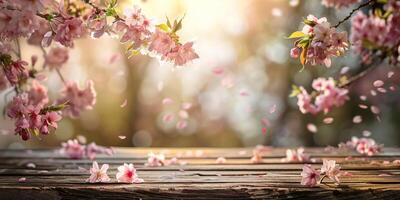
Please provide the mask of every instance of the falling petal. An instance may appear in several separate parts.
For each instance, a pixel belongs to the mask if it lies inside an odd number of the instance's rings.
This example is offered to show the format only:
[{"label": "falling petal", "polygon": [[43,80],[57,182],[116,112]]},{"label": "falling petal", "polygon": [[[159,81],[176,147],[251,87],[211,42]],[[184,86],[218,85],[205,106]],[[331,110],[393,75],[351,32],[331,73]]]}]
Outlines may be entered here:
[{"label": "falling petal", "polygon": [[379,107],[375,106],[371,106],[370,108],[372,113],[377,115],[380,114],[380,110]]},{"label": "falling petal", "polygon": [[395,91],[396,90],[395,86],[391,86],[388,88],[392,91]]},{"label": "falling petal", "polygon": [[173,100],[170,98],[165,98],[162,100],[162,104],[165,105],[169,105],[173,103]]},{"label": "falling petal", "polygon": [[212,72],[216,75],[222,75],[224,72],[224,68],[220,67],[214,67],[212,70]]},{"label": "falling petal", "polygon": [[181,117],[183,119],[187,119],[189,116],[188,112],[184,110],[180,110],[178,114],[180,118]]},{"label": "falling petal", "polygon": [[361,95],[363,96],[360,96],[360,98],[362,101],[366,101],[367,99],[367,97],[365,95]]},{"label": "falling petal", "polygon": [[271,114],[275,112],[276,110],[276,104],[275,104],[270,108],[269,113]]},{"label": "falling petal", "polygon": [[233,87],[235,85],[234,80],[231,76],[228,76],[224,78],[221,80],[221,85],[226,88],[228,88],[228,89]]},{"label": "falling petal", "polygon": [[377,91],[381,92],[382,93],[386,93],[388,91],[384,88],[380,88],[382,87],[378,88],[377,87]]},{"label": "falling petal", "polygon": [[167,123],[171,122],[174,118],[173,114],[167,114],[163,116],[163,120],[166,124]]},{"label": "falling petal", "polygon": [[127,99],[125,99],[120,106],[122,108],[124,108],[127,104]]},{"label": "falling petal", "polygon": [[385,83],[381,80],[377,80],[373,82],[373,86],[378,87],[382,87],[384,84]]},{"label": "falling petal", "polygon": [[125,137],[127,136],[122,135],[118,136],[119,138],[119,139],[123,140],[127,138]]},{"label": "falling petal", "polygon": [[358,106],[362,109],[368,109],[368,106],[363,104],[359,104]]},{"label": "falling petal", "polygon": [[362,134],[364,137],[368,137],[371,136],[372,133],[371,132],[367,130],[363,130],[362,133]]},{"label": "falling petal", "polygon": [[176,128],[179,130],[181,130],[187,127],[187,122],[182,120],[180,121],[178,121],[176,125]]},{"label": "falling petal", "polygon": [[379,115],[376,115],[376,118],[378,122],[381,122],[381,119]]},{"label": "falling petal", "polygon": [[325,118],[324,117],[323,121],[325,124],[329,124],[333,123],[334,119],[335,118],[329,117]]},{"label": "falling petal", "polygon": [[394,72],[393,71],[389,71],[387,75],[388,78],[391,78],[394,74]]},{"label": "falling petal", "polygon": [[186,110],[190,110],[188,109],[192,108],[192,103],[188,102],[184,102],[183,104],[182,102],[182,109]]},{"label": "falling petal", "polygon": [[308,123],[307,126],[308,131],[313,132],[311,133],[316,133],[318,130],[318,128],[316,127],[317,126],[311,123]]},{"label": "falling petal", "polygon": [[347,66],[346,66],[342,68],[340,72],[340,74],[344,74],[348,72],[350,68]]},{"label": "falling petal", "polygon": [[375,90],[371,90],[370,93],[372,96],[376,96],[377,94]]},{"label": "falling petal", "polygon": [[357,124],[362,122],[362,117],[359,115],[357,115],[353,117],[353,123],[356,123]]}]

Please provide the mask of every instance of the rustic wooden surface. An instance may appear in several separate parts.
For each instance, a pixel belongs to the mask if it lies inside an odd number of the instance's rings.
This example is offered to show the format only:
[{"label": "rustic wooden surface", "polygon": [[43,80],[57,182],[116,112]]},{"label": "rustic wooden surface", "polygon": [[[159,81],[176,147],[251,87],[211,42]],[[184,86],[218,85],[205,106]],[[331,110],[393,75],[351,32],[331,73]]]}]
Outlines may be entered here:
[{"label": "rustic wooden surface", "polygon": [[[400,199],[400,165],[392,164],[393,160],[400,159],[400,149],[394,148],[386,148],[384,152],[372,157],[361,156],[355,153],[342,153],[328,152],[318,148],[309,148],[305,150],[316,160],[315,167],[320,167],[322,159],[336,159],[344,170],[354,175],[341,178],[342,183],[338,186],[326,179],[324,184],[311,188],[300,185],[302,163],[285,163],[280,161],[285,155],[285,149],[277,148],[263,153],[263,164],[253,164],[249,161],[252,154],[252,148],[212,149],[208,148],[186,149],[169,149],[117,148],[114,156],[99,156],[95,159],[101,164],[106,163],[110,164],[109,175],[113,183],[101,184],[90,184],[84,182],[89,175],[83,168],[89,169],[92,161],[86,159],[80,160],[71,160],[57,154],[55,150],[0,150],[0,199],[69,199],[73,200],[80,199],[223,199],[310,199],[314,198],[325,199]],[[116,168],[125,162],[133,163],[137,169],[139,176],[146,181],[140,184],[120,184],[115,181]],[[162,152],[169,158],[176,156],[181,156],[180,161],[187,161],[186,165],[179,166],[149,167],[144,166],[149,152],[157,153]],[[225,157],[227,162],[223,164],[215,164],[216,158],[221,156]],[[27,163],[34,163],[37,168],[29,168]],[[26,182],[19,182],[18,178],[26,177]],[[352,155],[352,159],[345,158]],[[199,157],[200,151],[204,154]]]}]

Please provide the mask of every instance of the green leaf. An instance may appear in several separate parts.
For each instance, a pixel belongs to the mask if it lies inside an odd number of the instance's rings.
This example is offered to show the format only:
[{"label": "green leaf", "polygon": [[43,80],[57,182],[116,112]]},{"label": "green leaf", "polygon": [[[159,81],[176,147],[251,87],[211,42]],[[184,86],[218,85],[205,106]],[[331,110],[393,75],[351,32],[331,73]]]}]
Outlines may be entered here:
[{"label": "green leaf", "polygon": [[304,38],[300,40],[297,44],[297,45],[299,48],[303,48],[307,46],[311,41],[312,40],[308,37],[304,37]]},{"label": "green leaf", "polygon": [[289,97],[293,97],[297,96],[301,92],[298,86],[294,85],[292,85],[292,90],[289,96]]},{"label": "green leaf", "polygon": [[304,19],[303,22],[305,24],[313,27],[314,26],[316,25],[316,22],[310,20]]},{"label": "green leaf", "polygon": [[168,24],[160,24],[156,26],[158,27],[156,28],[158,28],[164,31],[165,32],[169,32],[170,30],[170,26],[169,28]]},{"label": "green leaf", "polygon": [[306,35],[306,34],[300,31],[296,31],[292,33],[291,34],[288,38],[288,39],[299,38],[307,36]]},{"label": "green leaf", "polygon": [[185,16],[185,14],[182,18],[177,21],[177,20],[174,21],[174,25],[172,29],[172,33],[176,33],[178,31],[182,28],[182,22]]},{"label": "green leaf", "polygon": [[168,23],[166,23],[169,28],[172,28],[171,22],[170,21],[168,17],[169,16],[166,16],[167,22]]}]

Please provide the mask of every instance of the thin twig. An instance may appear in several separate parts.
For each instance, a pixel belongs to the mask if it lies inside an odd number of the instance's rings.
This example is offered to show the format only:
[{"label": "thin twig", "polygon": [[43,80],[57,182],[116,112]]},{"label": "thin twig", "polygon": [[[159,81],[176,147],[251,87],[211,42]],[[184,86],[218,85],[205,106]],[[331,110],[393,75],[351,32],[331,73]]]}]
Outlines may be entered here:
[{"label": "thin twig", "polygon": [[364,3],[359,5],[359,6],[355,8],[350,12],[348,16],[347,16],[336,24],[334,27],[335,28],[339,27],[342,23],[348,20],[354,13],[362,8],[367,6],[373,2],[377,1],[375,0],[368,0],[368,1]]},{"label": "thin twig", "polygon": [[45,69],[47,65],[46,59],[47,53],[43,46],[41,45],[40,44],[40,48],[43,54],[43,57],[44,61],[42,67],[42,69]]},{"label": "thin twig", "polygon": [[58,68],[56,68],[56,71],[58,75],[64,84],[66,84],[66,82],[63,76]]}]

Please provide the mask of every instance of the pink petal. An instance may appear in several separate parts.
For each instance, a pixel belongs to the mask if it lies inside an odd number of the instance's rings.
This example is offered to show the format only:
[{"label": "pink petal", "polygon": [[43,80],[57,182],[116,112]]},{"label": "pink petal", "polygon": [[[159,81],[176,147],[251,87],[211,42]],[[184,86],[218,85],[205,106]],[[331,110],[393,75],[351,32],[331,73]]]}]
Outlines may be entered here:
[{"label": "pink petal", "polygon": [[326,117],[328,118],[324,118],[323,121],[325,124],[330,124],[335,120],[331,117]]},{"label": "pink petal", "polygon": [[214,67],[212,70],[212,72],[216,75],[222,75],[224,72],[224,68],[220,67]]},{"label": "pink petal", "polygon": [[316,127],[317,126],[311,123],[308,123],[307,126],[308,131],[313,132],[311,133],[316,133],[318,130],[318,128]]},{"label": "pink petal", "polygon": [[122,108],[124,108],[127,104],[127,100],[126,98],[120,106]]},{"label": "pink petal", "polygon": [[387,75],[388,78],[391,78],[394,74],[394,72],[393,71],[389,71]]},{"label": "pink petal", "polygon": [[170,98],[165,98],[162,100],[162,104],[165,105],[169,105],[173,103],[173,100]]},{"label": "pink petal", "polygon": [[340,74],[344,74],[348,72],[350,68],[347,66],[346,66],[342,68],[340,72]]},{"label": "pink petal", "polygon": [[367,99],[367,97],[365,95],[361,95],[363,96],[360,96],[360,98],[362,101],[366,101]]},{"label": "pink petal", "polygon": [[370,108],[372,113],[378,115],[376,114],[380,114],[380,109],[376,106],[371,106]]},{"label": "pink petal", "polygon": [[247,91],[243,90],[242,91],[241,90],[239,94],[241,95],[239,96],[249,96],[249,93]]},{"label": "pink petal", "polygon": [[174,118],[175,117],[171,114],[167,114],[163,116],[163,121],[167,123],[172,121]]},{"label": "pink petal", "polygon": [[377,94],[375,90],[370,90],[370,94],[373,96],[376,96]]},{"label": "pink petal", "polygon": [[359,115],[357,115],[353,117],[353,123],[356,123],[357,124],[362,122],[362,117]]},{"label": "pink petal", "polygon": [[186,128],[187,126],[187,122],[185,121],[178,121],[176,125],[176,128],[180,130]]},{"label": "pink petal", "polygon": [[33,163],[28,163],[26,166],[29,168],[36,168],[36,165]]},{"label": "pink petal", "polygon": [[126,139],[126,136],[120,135],[121,136],[117,136],[122,140]]},{"label": "pink petal", "polygon": [[367,109],[368,107],[369,106],[362,104],[357,105],[362,109]]},{"label": "pink petal", "polygon": [[218,157],[215,162],[218,164],[221,164],[226,163],[226,159],[223,157]]},{"label": "pink petal", "polygon": [[381,88],[377,88],[377,92],[378,91],[382,93],[386,93],[388,91],[384,88],[380,87]]},{"label": "pink petal", "polygon": [[363,130],[362,133],[362,134],[364,137],[368,137],[371,136],[372,133],[371,132],[367,130]]},{"label": "pink petal", "polygon": [[264,127],[262,129],[262,134],[266,135],[267,133],[267,129],[268,128]]},{"label": "pink petal", "polygon": [[187,110],[191,108],[192,107],[192,103],[188,102],[183,102],[185,103],[182,103],[181,107],[183,108],[181,109]]},{"label": "pink petal", "polygon": [[112,54],[109,60],[109,64],[112,64],[119,60],[121,57],[122,56],[118,53],[113,53],[115,54]]},{"label": "pink petal", "polygon": [[381,80],[377,80],[373,82],[373,85],[376,87],[382,87],[384,84],[385,83]]}]

